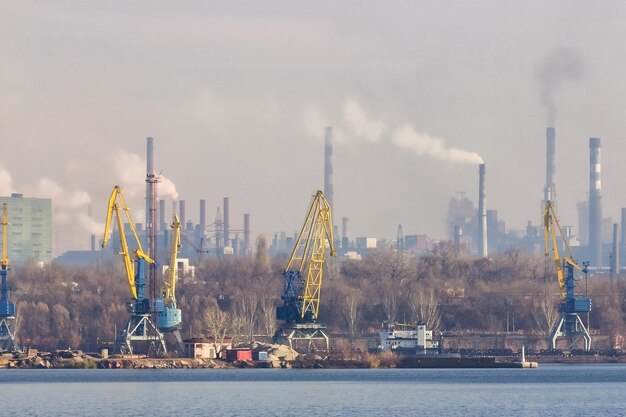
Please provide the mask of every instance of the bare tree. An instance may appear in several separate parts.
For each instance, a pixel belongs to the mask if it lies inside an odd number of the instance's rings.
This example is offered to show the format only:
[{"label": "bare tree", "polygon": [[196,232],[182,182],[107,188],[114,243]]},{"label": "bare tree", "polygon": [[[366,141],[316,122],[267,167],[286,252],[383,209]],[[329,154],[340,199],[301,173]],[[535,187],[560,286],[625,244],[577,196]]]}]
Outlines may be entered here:
[{"label": "bare tree", "polygon": [[216,306],[212,306],[205,310],[204,315],[208,336],[214,339],[215,352],[219,354],[223,345],[223,343],[226,337],[231,330],[231,319],[229,315]]},{"label": "bare tree", "polygon": [[434,289],[428,289],[421,285],[415,287],[413,291],[410,292],[409,302],[411,310],[416,320],[416,321],[424,323],[429,330],[436,330],[440,327],[441,317],[438,297]]},{"label": "bare tree", "polygon": [[346,293],[345,299],[344,316],[349,332],[351,339],[355,339],[357,335],[358,326],[360,317],[361,309],[362,295],[360,291],[356,290],[351,290]]},{"label": "bare tree", "polygon": [[548,337],[559,319],[559,315],[555,301],[550,295],[547,289],[532,313],[533,320],[538,331]]},{"label": "bare tree", "polygon": [[238,325],[241,329],[241,332],[245,337],[247,343],[251,343],[253,338],[254,330],[256,325],[258,306],[259,301],[256,295],[250,292],[246,292],[237,298],[235,306],[235,315],[237,319]]},{"label": "bare tree", "polygon": [[276,309],[274,304],[274,300],[271,296],[266,296],[260,299],[259,305],[260,313],[260,317],[264,331],[267,336],[272,337],[276,330]]},{"label": "bare tree", "polygon": [[398,286],[393,282],[389,280],[384,281],[381,286],[381,298],[382,304],[386,317],[387,323],[394,323],[398,315],[399,309],[399,301]]}]

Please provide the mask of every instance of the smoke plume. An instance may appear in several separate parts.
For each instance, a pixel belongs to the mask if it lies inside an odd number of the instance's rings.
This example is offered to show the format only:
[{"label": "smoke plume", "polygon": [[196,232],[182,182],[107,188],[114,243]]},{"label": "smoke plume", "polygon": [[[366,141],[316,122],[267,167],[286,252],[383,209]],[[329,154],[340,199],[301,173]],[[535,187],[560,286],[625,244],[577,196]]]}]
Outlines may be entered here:
[{"label": "smoke plume", "polygon": [[9,172],[0,165],[0,195],[9,196],[14,192],[13,187],[12,178]]},{"label": "smoke plume", "polygon": [[[433,137],[426,133],[418,133],[410,124],[405,124],[399,127],[388,137],[384,121],[370,118],[360,104],[355,99],[347,99],[342,108],[342,123],[338,126],[333,126],[334,139],[341,141],[365,140],[371,142],[390,141],[399,148],[411,150],[419,156],[427,156],[454,163],[467,163],[478,164],[483,163],[483,159],[478,153],[452,147],[446,147],[444,139]],[[324,127],[329,125],[328,120],[319,110],[311,107],[303,113],[304,127],[311,135],[320,138]]]},{"label": "smoke plume", "polygon": [[378,120],[373,120],[368,117],[363,109],[358,102],[353,99],[348,99],[343,106],[343,120],[346,132],[348,136],[360,139],[361,138],[373,142],[378,141],[384,132],[385,127],[383,122]]},{"label": "smoke plume", "polygon": [[394,133],[392,139],[393,143],[401,148],[411,150],[420,156],[428,156],[455,163],[470,163],[479,164],[483,163],[482,157],[477,153],[464,150],[457,148],[447,148],[443,139],[432,137],[425,133],[419,133],[414,130],[412,126],[406,124],[397,129]]},{"label": "smoke plume", "polygon": [[552,126],[556,123],[556,97],[563,83],[567,81],[577,83],[581,80],[584,74],[584,63],[578,54],[574,51],[561,47],[552,50],[539,69],[539,78],[541,90],[541,101],[547,112],[547,123]]},{"label": "smoke plume", "polygon": [[[112,159],[114,170],[117,176],[116,180],[118,185],[123,189],[124,193],[128,198],[141,197],[145,197],[146,160],[135,154],[124,151],[119,151]],[[163,175],[159,175],[159,182],[157,186],[158,194],[159,198],[168,198],[174,200],[178,200],[179,194],[173,181]]]}]

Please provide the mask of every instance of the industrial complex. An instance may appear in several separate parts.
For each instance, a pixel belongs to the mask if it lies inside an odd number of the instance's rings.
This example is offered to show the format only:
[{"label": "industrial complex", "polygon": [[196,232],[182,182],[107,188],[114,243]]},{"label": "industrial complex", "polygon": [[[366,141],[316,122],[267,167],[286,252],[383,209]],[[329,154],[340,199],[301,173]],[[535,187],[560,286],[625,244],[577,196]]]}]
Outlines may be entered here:
[{"label": "industrial complex", "polygon": [[[394,241],[348,234],[349,217],[336,217],[333,207],[336,194],[333,183],[333,127],[327,127],[324,133],[324,189],[314,192],[302,226],[298,233],[276,232],[268,241],[258,236],[254,245],[249,212],[236,222],[231,218],[229,197],[223,197],[212,224],[207,221],[207,200],[199,200],[199,224],[187,218],[187,202],[183,199],[170,204],[158,196],[160,177],[154,169],[155,140],[147,138],[146,197],[145,220],[137,223],[126,203],[123,189],[113,184],[102,236],[91,236],[91,250],[70,252],[52,260],[52,219],[51,200],[24,197],[21,193],[0,197],[3,209],[0,315],[0,342],[5,350],[18,351],[30,341],[20,339],[19,314],[29,314],[16,308],[20,285],[9,271],[9,261],[16,270],[53,264],[76,267],[116,265],[128,288],[125,299],[117,301],[126,305],[124,322],[115,322],[114,340],[99,336],[91,349],[103,349],[119,355],[140,354],[157,357],[203,352],[212,357],[233,349],[233,333],[239,331],[248,345],[259,340],[305,351],[330,351],[337,346],[333,339],[349,339],[354,348],[359,314],[371,304],[370,314],[385,317],[384,330],[370,331],[387,339],[371,341],[361,329],[361,348],[389,351],[401,346],[431,352],[468,347],[467,335],[440,327],[444,296],[451,311],[457,308],[469,289],[447,283],[429,295],[411,288],[416,300],[392,287],[403,285],[396,278],[407,274],[406,263],[437,255],[448,241],[455,252],[466,254],[468,264],[478,270],[494,256],[516,250],[547,259],[544,297],[555,302],[552,316],[547,315],[545,336],[515,331],[515,308],[506,307],[506,317],[496,317],[497,322],[506,323],[506,330],[498,343],[497,326],[491,348],[504,350],[529,345],[542,346],[549,351],[591,351],[595,346],[589,325],[596,306],[586,284],[589,273],[609,284],[620,274],[626,245],[626,208],[622,209],[622,225],[603,217],[601,187],[601,139],[589,138],[589,200],[579,203],[580,223],[577,228],[559,223],[555,158],[557,146],[556,128],[546,128],[546,178],[543,193],[541,224],[528,224],[524,232],[507,230],[496,209],[489,209],[487,197],[488,172],[486,162],[477,165],[477,209],[465,193],[451,199],[447,214],[449,236],[439,240],[418,232],[405,234],[400,224]],[[262,295],[267,302],[255,300],[254,287],[266,291],[260,284],[250,288],[244,303],[229,294],[233,293],[220,277],[215,278],[217,292],[210,296],[217,307],[208,304],[205,319],[216,323],[195,329],[188,322],[195,311],[184,305],[195,299],[192,291],[177,297],[177,291],[186,285],[198,285],[197,270],[212,276],[211,265],[227,260],[231,266],[252,258],[252,276],[267,274],[271,260],[282,266],[282,292]],[[336,294],[325,294],[323,275],[335,280],[339,270],[349,268],[358,279],[371,273],[359,272],[359,265],[384,253],[394,265],[386,278],[376,277],[380,300],[348,301],[360,288],[343,289],[347,307],[341,320],[350,332],[337,334],[339,320],[323,316],[325,297],[336,301]],[[401,309],[416,312],[415,320],[404,333],[394,330]],[[218,326],[223,309],[235,310],[248,324]],[[516,295],[520,304],[545,306],[537,301],[539,294],[528,289]],[[261,314],[265,324],[265,335],[259,335]],[[485,334],[482,343],[469,343],[477,350],[490,335]],[[608,348],[618,348],[618,337],[614,337]],[[449,273],[450,283],[461,273]],[[73,313],[63,306],[71,322]],[[70,288],[80,288],[80,283],[72,282]],[[335,322],[334,330],[324,322]],[[109,317],[123,317],[119,311]],[[528,217],[539,218],[539,212]],[[205,278],[205,289],[211,283]],[[275,310],[275,316],[264,311]]]}]

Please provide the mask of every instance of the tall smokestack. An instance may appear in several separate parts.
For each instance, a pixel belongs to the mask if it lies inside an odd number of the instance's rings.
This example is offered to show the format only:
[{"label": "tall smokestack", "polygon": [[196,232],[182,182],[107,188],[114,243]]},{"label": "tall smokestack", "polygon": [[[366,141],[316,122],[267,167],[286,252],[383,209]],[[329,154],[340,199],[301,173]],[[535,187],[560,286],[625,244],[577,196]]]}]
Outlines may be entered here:
[{"label": "tall smokestack", "polygon": [[179,219],[180,223],[184,229],[186,226],[186,204],[185,200],[179,200]]},{"label": "tall smokestack", "polygon": [[160,230],[166,230],[167,226],[165,220],[165,200],[160,198],[159,203],[159,218]]},{"label": "tall smokestack", "polygon": [[485,163],[479,165],[479,196],[478,219],[478,255],[481,257],[488,257],[487,240],[487,221],[486,198],[486,189],[485,184],[486,170]]},{"label": "tall smokestack", "polygon": [[601,142],[599,138],[590,138],[589,142],[590,154],[590,180],[589,203],[589,260],[591,266],[602,267],[602,232],[601,234],[602,220],[601,189]]},{"label": "tall smokestack", "polygon": [[149,293],[152,299],[156,299],[157,284],[156,280],[157,276],[157,272],[156,268],[157,262],[156,221],[157,184],[158,180],[154,170],[153,153],[153,137],[147,137],[147,164],[146,187],[146,231],[148,238],[148,254],[154,262],[149,264],[148,270],[149,286]]},{"label": "tall smokestack", "polygon": [[454,243],[457,248],[459,248],[461,245],[462,240],[463,230],[462,226],[458,225],[456,226],[454,226]]},{"label": "tall smokestack", "polygon": [[619,225],[618,223],[613,223],[613,242],[612,251],[611,268],[612,276],[616,278],[619,274],[620,269],[619,254],[619,245],[618,241]]},{"label": "tall smokestack", "polygon": [[325,148],[324,171],[324,195],[329,204],[331,211],[331,215],[334,215],[334,200],[333,177],[332,155],[333,155],[333,127],[326,127],[325,134]]},{"label": "tall smokestack", "polygon": [[546,184],[544,190],[544,201],[556,202],[555,166],[555,127],[548,127],[546,133],[547,144],[546,159]]},{"label": "tall smokestack", "polygon": [[348,217],[343,217],[342,220],[342,234],[341,247],[344,252],[348,250],[349,245],[348,230],[348,221],[349,221]]},{"label": "tall smokestack", "polygon": [[248,255],[250,252],[250,239],[251,235],[250,226],[250,214],[245,212],[244,217],[244,255]]},{"label": "tall smokestack", "polygon": [[229,233],[229,198],[224,196],[223,203],[223,241],[224,247],[226,247],[230,246]]},{"label": "tall smokestack", "polygon": [[201,234],[203,237],[206,232],[206,200],[202,199],[200,201],[200,216],[199,214],[200,222]]},{"label": "tall smokestack", "polygon": [[626,259],[626,208],[622,208],[621,211],[621,230],[620,253],[620,263],[623,267]]}]

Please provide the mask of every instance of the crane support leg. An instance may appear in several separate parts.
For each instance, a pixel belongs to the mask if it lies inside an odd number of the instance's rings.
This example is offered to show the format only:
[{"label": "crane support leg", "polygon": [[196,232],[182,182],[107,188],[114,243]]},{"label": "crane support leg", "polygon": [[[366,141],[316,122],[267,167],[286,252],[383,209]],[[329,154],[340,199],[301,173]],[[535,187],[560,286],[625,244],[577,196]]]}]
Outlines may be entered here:
[{"label": "crane support leg", "polygon": [[550,335],[549,342],[551,349],[556,349],[557,343],[557,339],[560,337],[566,337],[568,341],[568,348],[571,350],[576,348],[578,341],[582,338],[584,342],[584,350],[588,352],[591,348],[591,337],[586,327],[578,314],[562,314],[552,331]]},{"label": "crane support leg", "polygon": [[135,350],[133,345],[140,343],[148,345],[146,354],[150,356],[161,356],[167,353],[164,335],[157,328],[150,318],[150,315],[131,315],[126,327],[121,332],[116,341],[116,352],[123,354],[133,354]]},{"label": "crane support leg", "polygon": [[12,351],[14,352],[20,350],[18,345],[15,340],[15,337],[10,325],[9,318],[2,318],[0,321],[0,350]]},{"label": "crane support leg", "polygon": [[296,324],[296,325],[283,329],[286,335],[286,339],[289,345],[292,349],[310,352],[317,351],[323,351],[328,352],[330,348],[329,343],[329,337],[325,331],[325,327],[318,324]]}]

